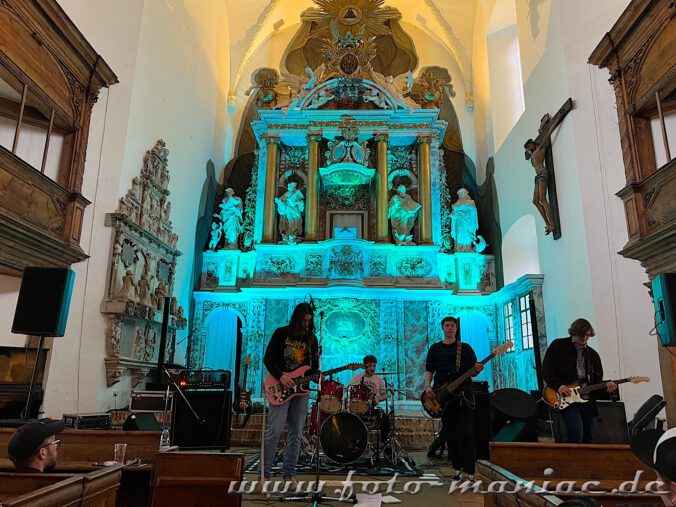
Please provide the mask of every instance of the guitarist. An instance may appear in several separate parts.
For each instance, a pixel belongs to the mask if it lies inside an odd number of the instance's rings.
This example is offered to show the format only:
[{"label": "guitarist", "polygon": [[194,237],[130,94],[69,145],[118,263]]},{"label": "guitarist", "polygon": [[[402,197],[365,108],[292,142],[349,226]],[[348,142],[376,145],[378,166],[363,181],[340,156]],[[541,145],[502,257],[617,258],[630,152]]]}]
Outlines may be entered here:
[{"label": "guitarist", "polygon": [[[445,406],[441,417],[446,437],[450,462],[455,471],[455,478],[459,478],[462,473],[473,477],[475,464],[474,421],[474,397],[471,378],[468,377],[467,381],[460,386],[455,397],[450,399]],[[433,344],[428,351],[426,362],[425,383],[426,391],[429,395],[436,396],[432,386],[437,387],[458,377],[472,368],[476,368],[476,375],[483,370],[483,365],[477,361],[476,354],[470,345],[461,343],[456,337],[458,322],[455,317],[446,317],[440,322],[444,335],[444,340]]]},{"label": "guitarist", "polygon": [[[313,309],[309,303],[300,303],[294,308],[289,325],[278,328],[273,334],[267,347],[263,361],[270,374],[286,387],[294,387],[294,380],[287,374],[302,366],[310,366],[309,375],[318,373],[318,342],[314,332]],[[301,437],[308,410],[309,396],[297,396],[280,405],[270,405],[268,415],[264,446],[263,469],[265,478],[270,479],[272,466],[280,436],[286,423],[288,431],[283,463],[284,480],[295,481],[295,474],[301,443]]]},{"label": "guitarist", "polygon": [[[596,334],[590,322],[580,317],[572,323],[568,331],[570,336],[565,338],[556,339],[549,345],[542,364],[543,379],[549,387],[564,396],[571,395],[571,390],[566,384],[594,384],[602,382],[603,370],[599,354],[588,345],[588,339]],[[593,443],[597,416],[597,408],[594,402],[572,404],[563,410],[561,414],[566,428],[567,443]],[[617,383],[609,381],[606,388],[609,393],[617,390]]]}]

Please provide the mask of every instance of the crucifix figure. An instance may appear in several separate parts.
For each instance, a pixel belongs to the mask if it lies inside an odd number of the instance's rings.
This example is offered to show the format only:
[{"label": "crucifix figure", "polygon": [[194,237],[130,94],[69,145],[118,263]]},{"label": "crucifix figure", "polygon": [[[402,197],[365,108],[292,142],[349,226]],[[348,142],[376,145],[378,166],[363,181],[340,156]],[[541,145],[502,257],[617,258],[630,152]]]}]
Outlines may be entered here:
[{"label": "crucifix figure", "polygon": [[[572,99],[569,98],[551,119],[548,113],[541,120],[538,137],[534,140],[530,139],[524,144],[526,160],[530,160],[536,174],[534,183],[533,202],[545,222],[545,235],[553,233],[554,239],[560,238],[561,234],[558,216],[558,207],[556,199],[556,189],[554,175],[553,159],[551,151],[551,136],[553,132],[560,124],[573,106]],[[549,202],[547,197],[549,191]]]}]

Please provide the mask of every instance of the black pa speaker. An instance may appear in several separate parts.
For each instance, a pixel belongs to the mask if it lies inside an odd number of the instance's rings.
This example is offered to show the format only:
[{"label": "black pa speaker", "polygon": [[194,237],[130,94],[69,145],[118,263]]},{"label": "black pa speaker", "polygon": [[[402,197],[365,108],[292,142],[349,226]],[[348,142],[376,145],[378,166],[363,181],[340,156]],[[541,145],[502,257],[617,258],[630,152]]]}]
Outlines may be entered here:
[{"label": "black pa speaker", "polygon": [[65,331],[75,274],[72,270],[65,268],[26,267],[24,271],[12,327],[12,333],[39,336],[62,337]]},{"label": "black pa speaker", "polygon": [[154,414],[152,413],[149,412],[145,413],[134,413],[129,415],[123,425],[122,429],[125,431],[161,431],[162,429]]},{"label": "black pa speaker", "polygon": [[230,444],[230,434],[232,411],[232,392],[228,390],[187,390],[184,394],[195,412],[199,417],[199,421],[194,415],[181,396],[175,396],[174,401],[173,434],[172,443],[181,447],[206,448],[213,447],[228,448]]},{"label": "black pa speaker", "polygon": [[476,459],[482,459],[486,460],[490,459],[490,453],[489,444],[492,434],[491,428],[490,405],[490,396],[488,393],[488,384],[484,382],[473,382],[475,401],[475,412],[474,416],[475,432],[475,445]]}]

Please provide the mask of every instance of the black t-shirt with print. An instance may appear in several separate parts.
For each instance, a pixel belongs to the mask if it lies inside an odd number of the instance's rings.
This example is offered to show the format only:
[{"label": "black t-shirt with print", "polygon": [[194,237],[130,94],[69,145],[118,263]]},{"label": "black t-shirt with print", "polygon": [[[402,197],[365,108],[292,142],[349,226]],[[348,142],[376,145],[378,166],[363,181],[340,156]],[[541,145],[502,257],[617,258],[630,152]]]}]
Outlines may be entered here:
[{"label": "black t-shirt with print", "polygon": [[317,339],[313,334],[302,336],[294,336],[289,326],[285,326],[277,329],[273,334],[267,347],[264,357],[264,364],[273,377],[279,379],[283,373],[287,373],[293,371],[302,366],[309,365],[312,373],[318,371],[318,361],[317,354],[318,344]]}]

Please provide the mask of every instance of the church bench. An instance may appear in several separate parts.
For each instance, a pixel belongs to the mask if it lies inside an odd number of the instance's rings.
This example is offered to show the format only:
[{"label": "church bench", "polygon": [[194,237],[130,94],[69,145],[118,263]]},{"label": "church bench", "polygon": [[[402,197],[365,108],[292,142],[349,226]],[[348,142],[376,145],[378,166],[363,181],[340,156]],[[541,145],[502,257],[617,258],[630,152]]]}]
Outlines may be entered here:
[{"label": "church bench", "polygon": [[178,451],[174,452],[158,452],[152,476],[151,499],[150,505],[154,507],[170,505],[200,505],[200,507],[220,506],[240,506],[242,499],[241,494],[228,494],[230,483],[234,481],[241,481],[243,477],[244,461],[244,455],[236,453],[193,452]]},{"label": "church bench", "polygon": [[[633,453],[628,445],[610,444],[566,444],[490,442],[490,462],[505,469],[526,482],[531,481],[540,486],[545,486],[548,491],[556,491],[558,485],[561,489],[554,494],[559,497],[567,499],[579,494],[584,484],[594,480],[586,486],[592,491],[606,491],[592,495],[603,505],[636,504],[650,503],[659,504],[660,500],[658,495],[647,493],[611,493],[625,483],[625,489],[645,490],[648,483],[656,480],[656,474],[647,468]],[[644,471],[633,485],[628,483],[635,480],[637,471]],[[571,493],[563,492],[572,489]]]},{"label": "church bench", "polygon": [[83,489],[83,476],[59,476],[63,474],[30,474],[2,473],[0,480],[0,489],[2,493],[0,497],[0,507],[21,507],[25,506],[38,507],[77,507],[81,505]]},{"label": "church bench", "polygon": [[520,507],[524,506],[535,507],[556,507],[564,501],[553,494],[543,494],[542,489],[536,486],[530,491],[523,489],[517,489],[517,485],[525,484],[527,481],[517,476],[504,468],[485,460],[478,460],[476,468],[476,480],[481,482],[481,490],[486,491],[490,484],[504,483],[503,492],[488,492],[483,495],[483,507]]},{"label": "church bench", "polygon": [[[145,462],[152,462],[155,458],[159,444],[161,431],[128,431],[106,430],[88,430],[66,429],[57,436],[62,441],[58,451],[59,462],[99,462],[113,459],[113,449],[115,443],[127,443],[126,458],[128,460],[138,457]],[[10,428],[0,428],[0,458],[7,458],[7,445],[15,429]]]},{"label": "church bench", "polygon": [[[83,507],[114,507],[121,478],[121,466],[115,465],[85,474],[0,472],[0,505],[69,505],[73,504]],[[64,504],[43,503],[45,498],[53,497],[59,498]],[[74,496],[75,490],[79,491],[76,502]]]}]

